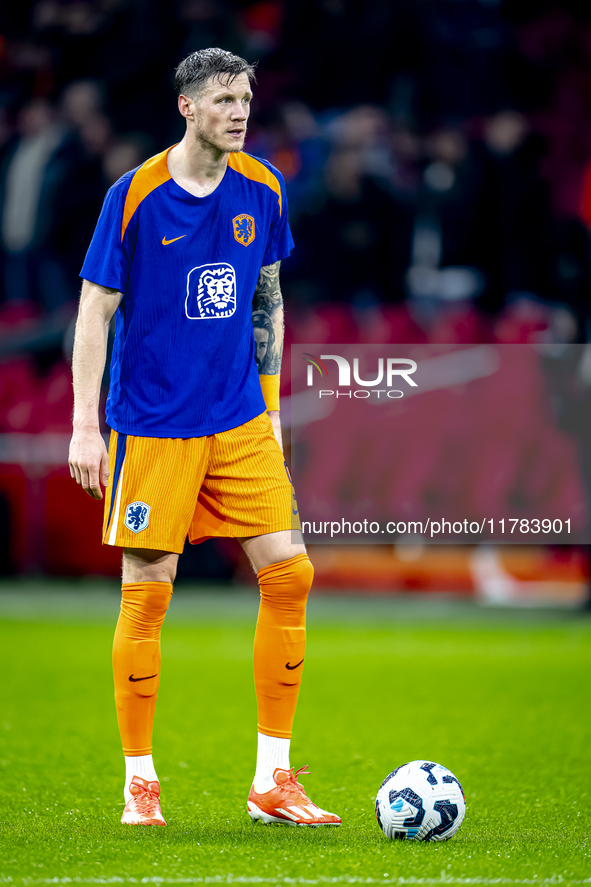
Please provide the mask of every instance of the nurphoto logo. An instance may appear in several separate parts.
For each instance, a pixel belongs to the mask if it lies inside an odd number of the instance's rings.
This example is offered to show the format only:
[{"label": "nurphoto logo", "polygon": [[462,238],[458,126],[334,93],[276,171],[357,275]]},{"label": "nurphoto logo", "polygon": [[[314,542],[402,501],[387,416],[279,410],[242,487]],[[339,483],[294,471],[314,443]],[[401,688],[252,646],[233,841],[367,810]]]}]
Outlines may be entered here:
[{"label": "nurphoto logo", "polygon": [[[353,397],[366,400],[374,395],[379,398],[383,395],[392,399],[404,397],[404,391],[393,387],[402,381],[412,387],[418,387],[416,382],[410,377],[417,371],[417,364],[413,359],[404,358],[378,357],[375,378],[361,379],[358,357],[353,358],[352,365],[348,359],[340,355],[332,354],[323,354],[318,357],[305,351],[302,358],[308,363],[307,372],[307,387],[314,387],[316,369],[323,382],[330,374],[324,361],[334,361],[336,365],[336,389],[319,389],[317,397]],[[351,374],[354,382],[359,388],[352,388]],[[335,368],[331,366],[333,378],[335,375]],[[377,387],[386,384],[383,388]]]}]

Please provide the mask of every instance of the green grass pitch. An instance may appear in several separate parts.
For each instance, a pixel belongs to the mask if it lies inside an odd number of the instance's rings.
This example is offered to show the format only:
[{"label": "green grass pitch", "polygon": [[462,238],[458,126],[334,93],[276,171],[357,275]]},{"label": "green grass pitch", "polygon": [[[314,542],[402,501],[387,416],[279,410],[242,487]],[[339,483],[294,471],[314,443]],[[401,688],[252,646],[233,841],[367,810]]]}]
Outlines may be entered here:
[{"label": "green grass pitch", "polygon": [[[146,829],[121,826],[123,772],[112,695],[110,652],[118,597],[107,583],[56,583],[45,587],[5,582],[0,588],[0,884],[109,883],[184,884],[574,884],[591,883],[591,618],[572,612],[496,611],[450,602],[316,598],[309,604],[309,645],[292,749],[292,764],[311,766],[305,785],[314,802],[343,816],[342,828],[310,829],[252,824],[246,813],[246,799],[254,768],[256,720],[251,658],[257,603],[254,592],[176,593],[163,634],[163,675],[158,706],[154,756],[161,780],[167,828]],[[380,782],[395,766],[422,757],[448,766],[464,785],[468,807],[465,822],[454,839],[441,843],[388,842],[377,826],[372,805]]]}]

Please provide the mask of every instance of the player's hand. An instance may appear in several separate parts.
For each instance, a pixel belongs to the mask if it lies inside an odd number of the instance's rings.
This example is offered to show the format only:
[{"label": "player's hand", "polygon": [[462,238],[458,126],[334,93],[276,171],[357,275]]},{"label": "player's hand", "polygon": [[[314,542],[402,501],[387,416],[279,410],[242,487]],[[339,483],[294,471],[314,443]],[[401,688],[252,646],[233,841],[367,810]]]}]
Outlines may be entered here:
[{"label": "player's hand", "polygon": [[70,474],[92,498],[100,501],[103,497],[101,483],[107,487],[109,479],[109,461],[106,446],[99,431],[82,429],[75,429],[70,443],[69,458]]},{"label": "player's hand", "polygon": [[282,452],[283,452],[282,434],[281,430],[280,415],[279,411],[268,411],[268,415],[271,421],[272,426],[275,437],[277,441]]}]

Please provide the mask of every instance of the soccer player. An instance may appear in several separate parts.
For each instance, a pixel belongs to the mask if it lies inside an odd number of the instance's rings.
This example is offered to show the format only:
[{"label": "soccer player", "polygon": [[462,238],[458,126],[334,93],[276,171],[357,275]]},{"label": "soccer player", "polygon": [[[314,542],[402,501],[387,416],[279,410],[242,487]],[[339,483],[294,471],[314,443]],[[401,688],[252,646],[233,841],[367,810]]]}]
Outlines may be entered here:
[{"label": "soccer player", "polygon": [[[124,824],[165,825],[160,805],[160,788],[152,757],[152,731],[160,674],[160,632],[170,600],[179,556],[186,537],[194,544],[212,537],[238,538],[258,575],[261,599],[254,644],[254,669],[258,711],[258,752],[247,808],[253,820],[306,825],[339,825],[340,819],[311,803],[297,777],[306,770],[290,768],[289,749],[305,654],[305,608],[314,571],[302,541],[292,542],[292,531],[299,526],[295,497],[282,452],[279,412],[279,376],[283,336],[283,312],[278,268],[292,248],[283,178],[269,163],[243,153],[254,71],[246,61],[219,48],[192,53],[177,68],[178,107],[187,124],[184,139],[123,176],[108,192],[81,274],[83,279],[73,359],[75,410],[69,461],[72,476],[94,499],[102,499],[101,481],[106,488],[103,542],[123,548],[122,603],[114,639],[113,660],[116,707],[126,766]],[[99,431],[98,405],[111,316],[117,319],[106,420],[112,430],[108,455]],[[266,313],[270,325],[259,375],[255,354],[252,314]]]}]

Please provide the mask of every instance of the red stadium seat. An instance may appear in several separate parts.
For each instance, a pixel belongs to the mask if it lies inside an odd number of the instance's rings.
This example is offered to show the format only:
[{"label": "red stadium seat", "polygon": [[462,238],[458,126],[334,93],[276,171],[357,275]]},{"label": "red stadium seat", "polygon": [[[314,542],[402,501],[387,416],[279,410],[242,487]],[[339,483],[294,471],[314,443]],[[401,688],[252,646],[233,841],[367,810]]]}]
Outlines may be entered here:
[{"label": "red stadium seat", "polygon": [[55,575],[98,575],[119,576],[121,569],[121,549],[101,544],[102,531],[103,503],[91,499],[71,478],[68,467],[63,467],[49,472],[46,479],[46,498],[45,513],[46,535],[46,571]]}]

